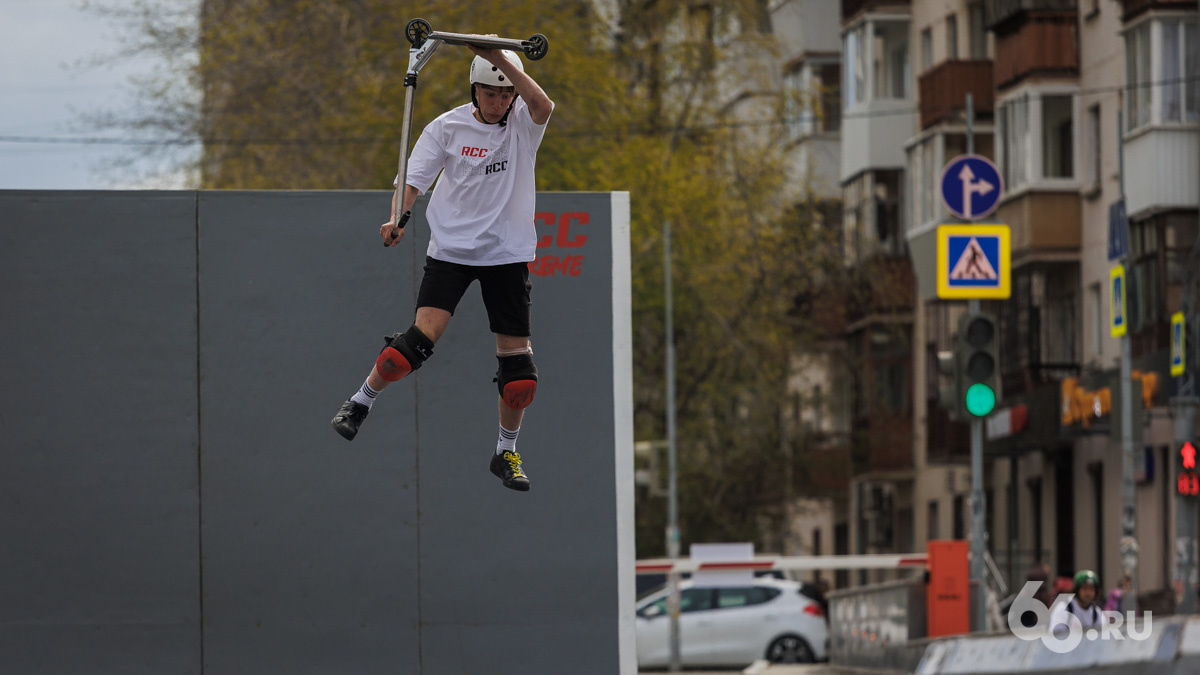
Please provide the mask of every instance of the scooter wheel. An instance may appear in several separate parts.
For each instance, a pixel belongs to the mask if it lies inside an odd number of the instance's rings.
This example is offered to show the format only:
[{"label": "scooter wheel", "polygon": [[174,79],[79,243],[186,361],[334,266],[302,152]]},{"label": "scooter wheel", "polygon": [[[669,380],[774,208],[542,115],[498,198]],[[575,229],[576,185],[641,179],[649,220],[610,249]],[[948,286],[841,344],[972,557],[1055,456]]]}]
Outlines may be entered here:
[{"label": "scooter wheel", "polygon": [[430,23],[423,19],[418,18],[410,21],[406,26],[405,35],[413,48],[420,48],[425,42],[429,35],[433,32]]},{"label": "scooter wheel", "polygon": [[548,50],[548,40],[543,34],[535,34],[522,44],[522,50],[529,59],[534,60],[539,60],[545,56]]}]

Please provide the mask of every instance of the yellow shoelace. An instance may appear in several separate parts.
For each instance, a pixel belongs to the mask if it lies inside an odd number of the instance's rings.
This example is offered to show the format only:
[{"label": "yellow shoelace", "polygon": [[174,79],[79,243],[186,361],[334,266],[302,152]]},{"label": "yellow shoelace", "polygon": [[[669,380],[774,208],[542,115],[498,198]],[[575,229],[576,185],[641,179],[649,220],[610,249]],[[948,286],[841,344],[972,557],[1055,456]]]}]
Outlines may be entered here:
[{"label": "yellow shoelace", "polygon": [[522,470],[520,456],[518,453],[510,452],[504,452],[504,458],[509,464],[514,473],[514,476],[526,477]]}]

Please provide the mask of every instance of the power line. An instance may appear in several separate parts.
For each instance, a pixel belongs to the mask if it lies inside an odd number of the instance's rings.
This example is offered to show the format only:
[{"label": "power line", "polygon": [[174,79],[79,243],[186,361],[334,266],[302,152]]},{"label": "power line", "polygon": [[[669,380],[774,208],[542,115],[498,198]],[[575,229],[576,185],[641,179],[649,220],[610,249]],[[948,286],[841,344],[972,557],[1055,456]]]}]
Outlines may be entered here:
[{"label": "power line", "polygon": [[[383,142],[399,142],[399,135],[384,134],[375,136],[280,138],[269,137],[244,139],[222,138],[198,138],[147,139],[127,137],[89,137],[0,135],[0,144],[42,144],[160,147],[199,145],[233,147],[260,146],[318,146],[368,144]],[[713,131],[727,129],[772,127],[821,121],[821,117],[808,113],[798,116],[728,122],[699,123],[681,127],[666,125],[656,128],[631,128],[623,132],[631,136],[656,136],[671,133]],[[1142,83],[1103,86],[1051,95],[1080,97],[1197,82],[1200,76],[1189,76]],[[947,106],[928,106],[920,108],[915,107],[842,113],[840,119],[864,119],[914,115],[927,112],[942,112]],[[611,137],[621,130],[560,132],[557,136],[586,138]],[[1029,91],[1022,98],[1029,99]]]}]

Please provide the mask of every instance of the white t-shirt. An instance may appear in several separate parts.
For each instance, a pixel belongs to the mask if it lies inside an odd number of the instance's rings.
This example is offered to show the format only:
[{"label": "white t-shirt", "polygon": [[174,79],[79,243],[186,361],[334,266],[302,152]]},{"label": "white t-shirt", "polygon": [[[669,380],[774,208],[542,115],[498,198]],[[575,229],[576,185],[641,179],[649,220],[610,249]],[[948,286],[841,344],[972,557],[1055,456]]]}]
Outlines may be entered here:
[{"label": "white t-shirt", "polygon": [[444,113],[426,127],[414,147],[408,163],[406,182],[424,194],[441,173],[426,211],[431,233],[428,255],[437,260],[475,266],[528,262],[535,260],[536,236],[534,222],[535,198],[534,171],[537,151],[545,132],[545,125],[534,124],[525,101],[517,97],[505,126],[480,123],[472,114],[474,106],[468,103]]}]

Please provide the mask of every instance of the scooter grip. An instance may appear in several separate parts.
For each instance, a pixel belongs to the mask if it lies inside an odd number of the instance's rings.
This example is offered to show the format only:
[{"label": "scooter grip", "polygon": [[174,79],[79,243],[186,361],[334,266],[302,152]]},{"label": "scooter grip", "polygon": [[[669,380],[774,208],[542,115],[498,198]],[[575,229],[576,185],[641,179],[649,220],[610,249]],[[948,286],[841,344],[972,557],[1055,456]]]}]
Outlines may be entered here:
[{"label": "scooter grip", "polygon": [[[402,215],[397,225],[398,229],[403,229],[408,221],[411,215],[411,211],[405,211]],[[390,241],[386,241],[382,244],[386,247],[390,247],[391,243]],[[393,234],[392,240],[394,241],[396,237]]]}]

